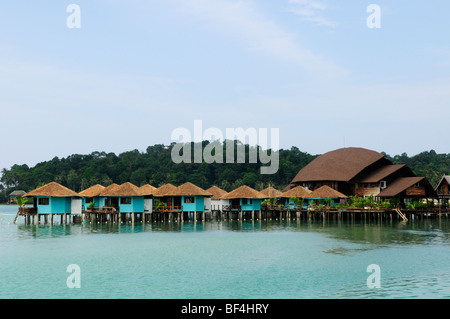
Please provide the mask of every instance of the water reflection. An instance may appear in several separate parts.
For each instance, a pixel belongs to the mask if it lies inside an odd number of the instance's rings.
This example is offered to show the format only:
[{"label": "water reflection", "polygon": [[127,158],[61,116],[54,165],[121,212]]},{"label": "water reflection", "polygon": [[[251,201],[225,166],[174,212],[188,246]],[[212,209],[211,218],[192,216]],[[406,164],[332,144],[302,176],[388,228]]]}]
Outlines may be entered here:
[{"label": "water reflection", "polygon": [[[153,232],[316,232],[338,240],[342,240],[362,244],[370,244],[382,246],[404,244],[449,244],[450,224],[446,218],[442,220],[429,220],[402,222],[393,222],[389,221],[377,223],[367,223],[363,221],[350,222],[342,221],[323,222],[319,221],[288,220],[242,221],[235,220],[199,222],[195,223],[191,221],[183,222],[161,222],[130,224],[105,223],[93,224],[87,223],[63,225],[17,225],[19,238],[43,238],[80,235],[111,234]],[[338,250],[333,253],[340,253]]]}]

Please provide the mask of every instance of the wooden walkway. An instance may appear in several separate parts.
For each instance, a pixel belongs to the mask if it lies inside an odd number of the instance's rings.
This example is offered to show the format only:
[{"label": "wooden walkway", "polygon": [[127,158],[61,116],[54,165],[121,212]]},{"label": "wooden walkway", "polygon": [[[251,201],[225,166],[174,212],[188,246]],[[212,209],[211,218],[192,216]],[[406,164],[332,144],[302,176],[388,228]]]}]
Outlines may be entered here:
[{"label": "wooden walkway", "polygon": [[434,210],[404,210],[358,209],[326,210],[288,209],[284,208],[278,209],[265,209],[253,211],[242,211],[235,207],[224,207],[225,209],[221,211],[189,212],[182,212],[179,207],[173,207],[169,209],[164,209],[156,210],[152,212],[126,213],[120,212],[110,207],[100,207],[83,211],[81,215],[69,214],[37,214],[36,209],[32,207],[25,207],[25,209],[20,209],[14,221],[14,224],[19,216],[24,216],[26,224],[53,224],[58,217],[60,218],[60,224],[89,222],[87,223],[136,223],[169,222],[227,220],[253,221],[260,220],[348,220],[354,221],[359,220],[369,221],[374,220],[378,221],[389,220],[402,220],[406,222],[413,220],[440,218],[446,218],[450,217],[450,209]]}]

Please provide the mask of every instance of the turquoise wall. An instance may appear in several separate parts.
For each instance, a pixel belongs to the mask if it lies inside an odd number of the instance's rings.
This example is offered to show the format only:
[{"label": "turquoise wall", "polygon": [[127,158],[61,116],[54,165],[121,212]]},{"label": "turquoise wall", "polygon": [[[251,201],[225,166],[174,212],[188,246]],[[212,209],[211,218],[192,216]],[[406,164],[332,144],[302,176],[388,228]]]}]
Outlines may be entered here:
[{"label": "turquoise wall", "polygon": [[[51,204],[52,198],[48,197],[39,197],[41,196],[35,198],[37,198],[37,208],[38,214],[50,214],[51,212]],[[39,205],[39,198],[49,198],[49,205]]]},{"label": "turquoise wall", "polygon": [[[259,211],[261,208],[262,199],[251,199],[247,199],[247,204],[244,205],[243,203],[243,199],[240,199],[241,210],[244,211]],[[251,204],[248,202],[251,200]]]},{"label": "turquoise wall", "polygon": [[140,213],[144,212],[144,197],[132,197],[132,201],[133,209],[134,212],[138,212]]},{"label": "turquoise wall", "polygon": [[[37,197],[38,201],[37,205],[38,213],[39,214],[58,214],[71,213],[71,198],[62,197]],[[39,205],[39,198],[49,198],[49,205]]]},{"label": "turquoise wall", "polygon": [[122,213],[133,213],[131,212],[138,213],[142,213],[144,210],[144,198],[143,196],[141,197],[131,197],[131,204],[121,204],[120,201],[120,197],[119,200],[119,211]]},{"label": "turquoise wall", "polygon": [[[204,196],[181,196],[182,210],[185,212],[204,211]],[[187,197],[194,197],[194,203],[184,203],[184,198]]]}]

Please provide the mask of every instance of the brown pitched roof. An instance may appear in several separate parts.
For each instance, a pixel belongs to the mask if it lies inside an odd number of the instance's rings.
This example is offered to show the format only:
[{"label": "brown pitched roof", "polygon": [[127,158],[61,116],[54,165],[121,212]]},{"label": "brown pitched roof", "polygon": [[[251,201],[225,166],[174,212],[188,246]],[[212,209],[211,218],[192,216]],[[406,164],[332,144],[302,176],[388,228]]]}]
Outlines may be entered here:
[{"label": "brown pitched roof", "polygon": [[140,187],[140,188],[142,195],[146,196],[153,195],[154,190],[157,188],[149,184],[147,184]]},{"label": "brown pitched roof", "polygon": [[106,195],[110,192],[115,188],[120,186],[119,185],[115,183],[113,183],[107,186],[102,190],[98,196],[102,197],[106,197],[110,195]]},{"label": "brown pitched roof", "polygon": [[86,189],[79,193],[80,196],[83,197],[97,197],[105,188],[105,187],[99,184],[92,186],[87,189]]},{"label": "brown pitched roof", "polygon": [[355,182],[364,183],[376,183],[383,180],[390,175],[400,170],[401,169],[407,170],[407,174],[411,177],[415,175],[414,174],[408,166],[404,165],[385,165],[371,172],[367,175],[361,178],[362,179],[355,180]]},{"label": "brown pitched roof", "polygon": [[217,200],[221,197],[227,194],[228,193],[224,190],[216,186],[213,186],[206,190],[206,191],[212,194],[213,196],[210,198],[213,200]]},{"label": "brown pitched roof", "polygon": [[298,173],[291,182],[295,183],[311,181],[349,181],[365,168],[370,165],[384,158],[383,154],[370,150],[362,148],[351,148],[344,148],[328,152],[316,158],[298,172]]},{"label": "brown pitched roof", "polygon": [[443,182],[445,182],[450,185],[450,175],[444,175],[439,182],[435,188],[435,190],[439,190],[438,189]]},{"label": "brown pitched roof", "polygon": [[306,197],[304,198],[347,198],[347,196],[341,193],[326,185],[323,186],[313,191]]},{"label": "brown pitched roof", "polygon": [[159,187],[153,191],[153,196],[158,197],[168,196],[167,194],[177,188],[173,185],[169,183],[166,184]]},{"label": "brown pitched roof", "polygon": [[165,194],[168,196],[196,196],[194,195],[203,196],[212,196],[212,194],[197,186],[189,182],[187,182],[177,187],[170,190]]},{"label": "brown pitched roof", "polygon": [[276,198],[281,196],[282,192],[276,189],[271,186],[270,186],[265,189],[259,192],[266,196],[266,198]]},{"label": "brown pitched roof", "polygon": [[221,198],[226,199],[244,198],[251,199],[264,199],[267,197],[260,192],[259,192],[245,185],[242,186],[236,189],[221,197]]},{"label": "brown pitched roof", "polygon": [[280,197],[285,198],[297,197],[298,198],[307,198],[312,192],[311,190],[307,189],[302,186],[297,186],[283,193],[282,193]]},{"label": "brown pitched roof", "polygon": [[55,182],[51,182],[34,190],[24,195],[23,197],[43,196],[54,197],[80,197],[79,194],[71,190],[70,189]]},{"label": "brown pitched roof", "polygon": [[102,196],[113,197],[124,196],[128,197],[132,197],[143,196],[141,191],[140,188],[133,184],[129,182],[127,182],[115,187],[114,187],[108,190],[101,193]]},{"label": "brown pitched roof", "polygon": [[[398,195],[410,187],[416,184],[424,181],[429,184],[429,183],[425,177],[402,177],[395,180],[386,188],[377,195],[377,197],[394,197]],[[428,193],[430,193],[429,189],[428,185],[424,185],[428,188]],[[435,195],[433,194],[428,194],[431,195]]]}]

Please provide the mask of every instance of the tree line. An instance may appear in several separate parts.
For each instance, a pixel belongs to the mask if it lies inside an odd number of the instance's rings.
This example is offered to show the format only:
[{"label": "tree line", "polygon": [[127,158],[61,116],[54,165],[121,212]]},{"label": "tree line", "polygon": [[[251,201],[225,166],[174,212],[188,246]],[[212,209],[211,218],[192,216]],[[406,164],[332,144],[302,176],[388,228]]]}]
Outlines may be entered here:
[{"label": "tree line", "polygon": [[[293,145],[290,149],[282,149],[278,150],[279,168],[276,174],[260,174],[260,168],[263,164],[258,161],[252,164],[247,160],[243,163],[208,163],[204,161],[200,163],[183,163],[177,164],[173,162],[171,156],[175,143],[168,145],[157,144],[149,147],[143,152],[136,149],[118,154],[95,151],[88,155],[74,154],[64,158],[55,157],[48,161],[41,162],[32,167],[25,164],[15,164],[9,169],[4,168],[1,172],[0,187],[0,202],[5,202],[8,196],[13,190],[20,189],[28,192],[51,181],[55,181],[77,192],[97,184],[105,186],[115,183],[120,184],[126,182],[130,182],[138,186],[149,184],[158,187],[166,183],[178,185],[188,181],[205,189],[215,185],[225,190],[230,191],[242,185],[247,185],[256,189],[261,190],[270,185],[281,190],[288,185],[298,172],[301,169],[318,156],[303,152]],[[450,173],[450,154],[438,154],[432,150],[410,157],[405,153],[393,156],[382,153],[395,164],[406,164],[419,176],[426,176],[434,187],[443,175]],[[238,141],[234,141],[235,146],[243,146],[245,150],[245,159],[249,158],[248,154],[256,148]],[[208,146],[209,142],[204,140],[202,147]],[[222,152],[227,153],[224,146]]]}]

